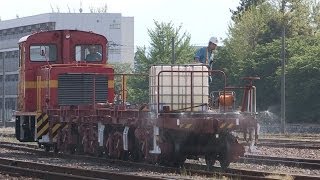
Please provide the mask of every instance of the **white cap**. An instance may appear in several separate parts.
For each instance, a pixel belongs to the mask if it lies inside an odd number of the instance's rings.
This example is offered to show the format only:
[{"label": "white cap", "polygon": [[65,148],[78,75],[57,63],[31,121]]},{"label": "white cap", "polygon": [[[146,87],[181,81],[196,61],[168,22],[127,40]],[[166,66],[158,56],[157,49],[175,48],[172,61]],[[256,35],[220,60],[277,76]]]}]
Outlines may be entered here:
[{"label": "white cap", "polygon": [[213,37],[215,36],[211,37],[209,40],[209,44],[210,42],[216,44],[217,45],[218,44],[218,40],[217,37]]}]

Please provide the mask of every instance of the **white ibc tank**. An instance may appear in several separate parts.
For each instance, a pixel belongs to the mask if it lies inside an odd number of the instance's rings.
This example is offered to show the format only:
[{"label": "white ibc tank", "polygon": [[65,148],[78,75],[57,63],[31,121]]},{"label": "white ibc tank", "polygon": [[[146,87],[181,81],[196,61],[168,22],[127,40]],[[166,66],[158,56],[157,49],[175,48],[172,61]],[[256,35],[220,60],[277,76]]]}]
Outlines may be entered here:
[{"label": "white ibc tank", "polygon": [[[162,111],[163,106],[169,106],[171,111],[207,111],[208,95],[209,88],[208,85],[208,67],[201,65],[197,66],[183,65],[177,65],[171,66],[165,65],[167,66],[151,66],[149,74],[149,84],[150,106],[151,110],[157,112],[159,103],[159,111]],[[159,77],[159,83],[158,80],[158,75]]]}]

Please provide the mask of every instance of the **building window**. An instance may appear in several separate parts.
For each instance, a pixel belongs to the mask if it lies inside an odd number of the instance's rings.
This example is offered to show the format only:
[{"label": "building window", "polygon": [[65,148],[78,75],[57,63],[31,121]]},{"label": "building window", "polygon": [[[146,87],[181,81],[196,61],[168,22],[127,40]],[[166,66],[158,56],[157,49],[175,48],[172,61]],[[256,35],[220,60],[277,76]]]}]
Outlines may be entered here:
[{"label": "building window", "polygon": [[5,81],[7,82],[18,81],[18,74],[10,74],[5,76]]},{"label": "building window", "polygon": [[6,52],[5,53],[5,57],[6,59],[10,58],[10,51]]},{"label": "building window", "polygon": [[109,54],[120,54],[120,48],[109,48]]},{"label": "building window", "polygon": [[113,23],[115,24],[110,24],[109,29],[121,29],[121,24],[117,23]]},{"label": "building window", "polygon": [[19,52],[17,49],[15,52],[14,50],[14,58],[18,58],[19,54],[18,56]]},{"label": "building window", "polygon": [[6,59],[13,58],[18,58],[18,52],[19,54],[18,50],[14,50],[16,51],[8,51],[0,53],[0,58],[2,59],[4,55],[5,60]]},{"label": "building window", "polygon": [[55,22],[48,22],[44,23],[36,24],[24,26],[12,28],[0,30],[0,38],[1,40],[10,39],[15,39],[21,36],[32,32],[32,30],[36,30],[40,31],[40,30],[44,31],[49,30],[54,30],[55,28]]}]

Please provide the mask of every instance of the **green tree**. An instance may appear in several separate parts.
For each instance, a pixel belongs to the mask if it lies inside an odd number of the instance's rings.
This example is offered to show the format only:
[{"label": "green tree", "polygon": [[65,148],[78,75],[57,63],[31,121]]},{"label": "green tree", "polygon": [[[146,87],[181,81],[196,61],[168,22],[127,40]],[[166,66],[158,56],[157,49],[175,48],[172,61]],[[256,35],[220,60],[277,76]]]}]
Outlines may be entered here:
[{"label": "green tree", "polygon": [[281,1],[268,0],[260,4],[252,5],[241,12],[241,16],[237,16],[233,19],[233,23],[229,29],[229,36],[225,41],[225,46],[220,49],[216,57],[219,58],[216,67],[226,68],[232,84],[239,84],[240,77],[245,76],[258,76],[262,78],[256,84],[258,90],[258,109],[263,110],[267,109],[272,106],[277,106],[280,112],[280,94],[281,60],[281,33],[283,20],[285,20],[286,34],[286,53],[287,69],[286,73],[287,77],[286,86],[287,98],[287,118],[291,121],[316,121],[320,115],[317,111],[319,98],[319,94],[314,90],[319,82],[319,62],[317,57],[319,57],[319,21],[320,7],[319,2],[312,3],[308,0],[287,0],[286,7],[284,14],[281,11]]},{"label": "green tree", "polygon": [[312,4],[311,21],[311,25],[313,29],[313,33],[318,36],[320,36],[320,1],[314,1]]},{"label": "green tree", "polygon": [[[151,41],[150,43],[150,47],[138,47],[135,56],[135,66],[134,64],[135,73],[147,74],[151,65],[162,64],[171,64],[172,58],[172,50],[171,46],[172,38],[173,36],[175,40],[175,56],[176,64],[183,64],[192,62],[195,49],[190,45],[190,40],[191,36],[186,32],[181,33],[182,26],[175,27],[171,22],[169,23],[154,21],[155,26],[154,29],[148,29],[148,33]],[[138,77],[132,79],[129,83],[130,90],[128,90],[130,95],[129,101],[135,103],[148,102],[149,95],[148,94],[148,76]]]},{"label": "green tree", "polygon": [[319,103],[320,99],[320,92],[318,91],[320,82],[320,38],[311,36],[309,37],[299,36],[288,40],[288,54],[287,77],[286,85],[287,91],[287,119],[291,121],[298,122],[320,122],[320,111],[319,113],[320,105]]},{"label": "green tree", "polygon": [[287,0],[287,5],[286,3],[287,11],[285,15],[287,27],[286,28],[286,36],[289,37],[293,37],[299,35],[312,35],[312,28],[311,24],[312,20],[311,16],[312,12],[310,11],[312,7],[311,1],[307,0]]},{"label": "green tree", "polygon": [[256,6],[260,4],[261,4],[267,0],[240,0],[239,6],[235,9],[237,10],[232,10],[230,9],[231,14],[232,12],[232,19],[234,20],[238,18],[241,18],[242,14],[244,14],[246,10],[247,11],[252,6]]},{"label": "green tree", "polygon": [[[229,37],[225,41],[225,53],[219,53],[218,59],[219,57],[223,63],[225,61],[231,62],[228,64],[233,66],[227,66],[228,71],[231,78],[231,82],[234,84],[238,82],[240,77],[247,76],[248,68],[252,69],[256,62],[254,61],[252,57],[258,45],[268,43],[273,41],[269,38],[279,36],[279,32],[272,35],[274,29],[279,29],[278,24],[279,20],[279,14],[277,10],[269,3],[266,2],[256,6],[251,6],[243,13],[241,17],[234,19],[234,23],[229,28]],[[273,25],[271,30],[270,25]],[[222,64],[225,65],[226,63]]]}]

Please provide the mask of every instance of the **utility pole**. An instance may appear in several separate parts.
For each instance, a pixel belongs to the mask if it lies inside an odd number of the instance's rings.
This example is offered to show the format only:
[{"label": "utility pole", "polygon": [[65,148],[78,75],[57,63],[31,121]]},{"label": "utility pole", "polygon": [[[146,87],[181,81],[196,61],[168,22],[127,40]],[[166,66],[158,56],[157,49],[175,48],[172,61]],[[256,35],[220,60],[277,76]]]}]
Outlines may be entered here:
[{"label": "utility pole", "polygon": [[172,64],[175,64],[175,39],[176,38],[172,37],[172,43],[171,41],[172,45]]},{"label": "utility pole", "polygon": [[282,36],[281,41],[282,46],[281,50],[282,52],[281,54],[282,58],[281,79],[281,133],[284,134],[285,132],[286,127],[285,118],[285,97],[285,33],[286,29],[285,28],[286,23],[285,18],[285,10],[286,0],[282,0],[282,5],[281,10],[283,15],[282,24]]},{"label": "utility pole", "polygon": [[6,127],[5,116],[5,62],[4,64],[5,60],[5,52],[2,52],[2,67],[3,65],[2,69],[3,73],[2,71],[2,107],[3,105],[2,112],[2,118],[3,126]]}]

